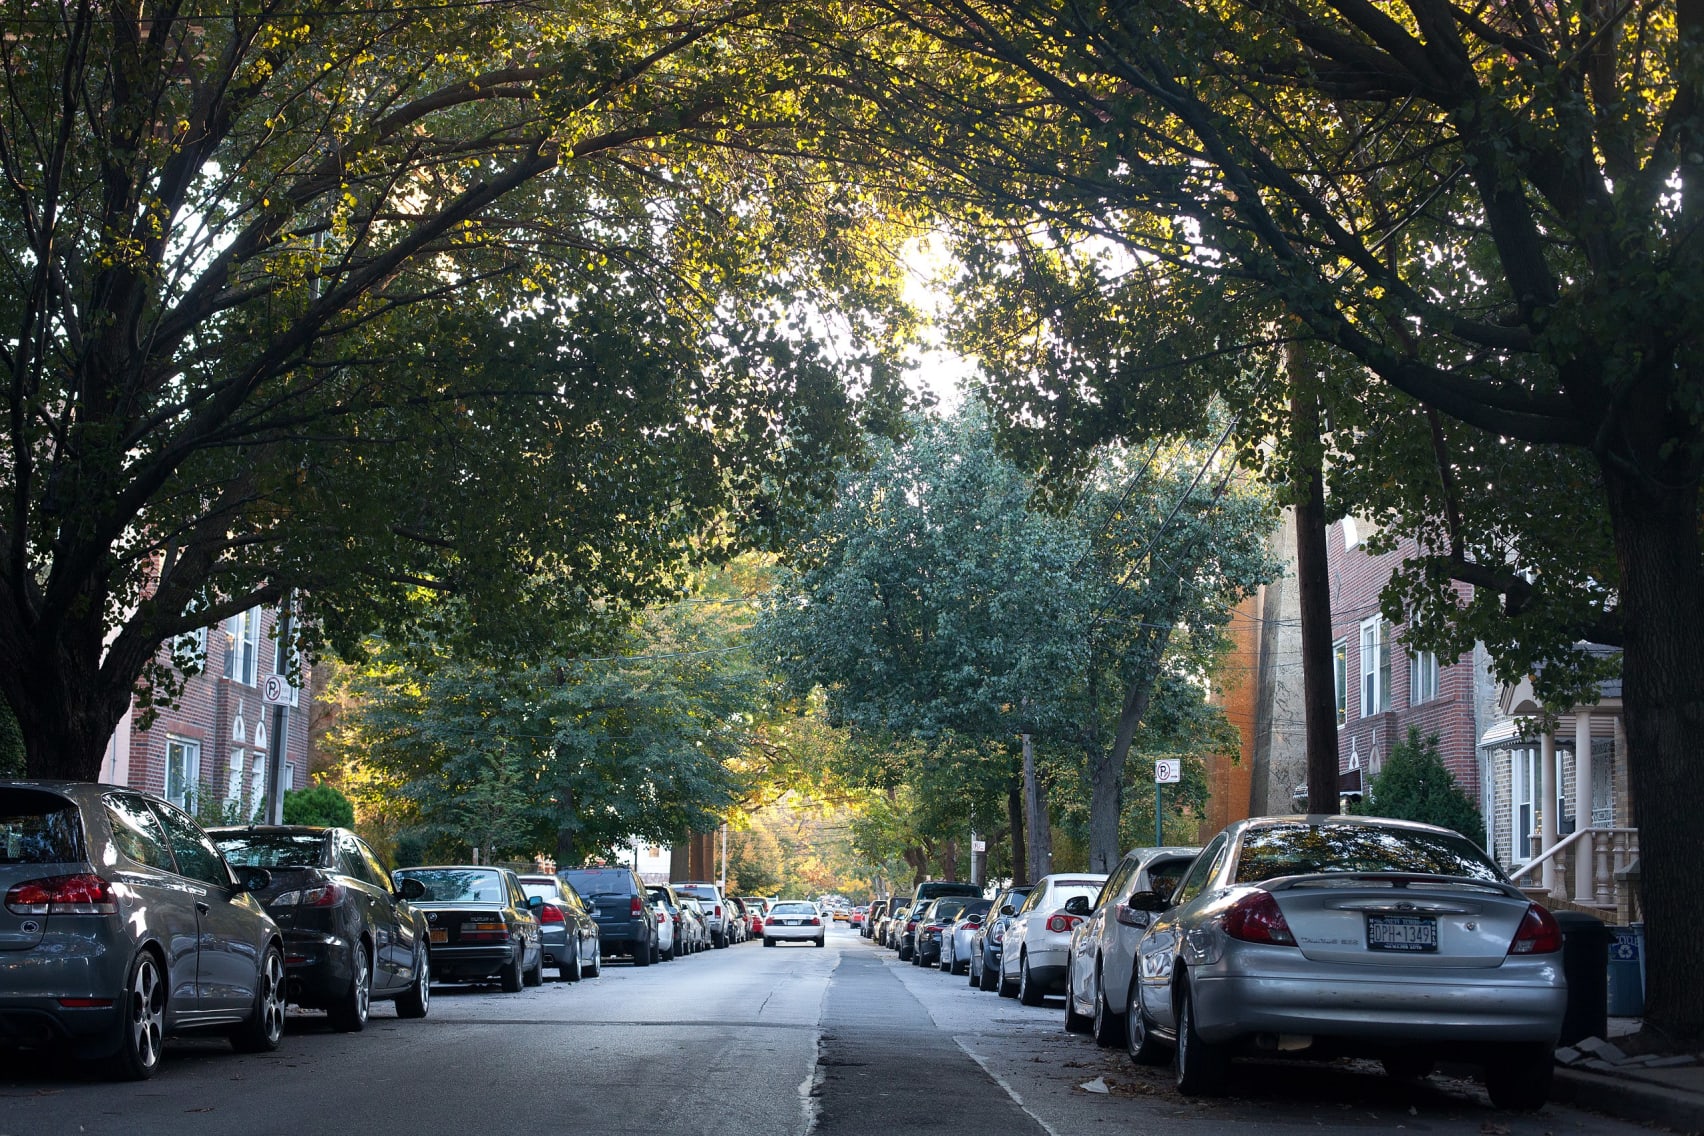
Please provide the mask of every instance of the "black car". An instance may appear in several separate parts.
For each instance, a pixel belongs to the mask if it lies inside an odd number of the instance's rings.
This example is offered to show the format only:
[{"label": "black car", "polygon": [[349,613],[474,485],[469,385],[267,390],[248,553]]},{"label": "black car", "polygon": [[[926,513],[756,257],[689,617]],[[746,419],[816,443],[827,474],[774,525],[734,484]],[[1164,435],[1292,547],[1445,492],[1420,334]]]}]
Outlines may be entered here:
[{"label": "black car", "polygon": [[909,906],[910,912],[897,937],[900,960],[910,962],[915,954],[917,919],[928,902],[946,896],[981,897],[983,888],[979,885],[954,881],[926,881],[916,886]]},{"label": "black car", "polygon": [[289,999],[303,1006],[326,1010],[336,1028],[353,1032],[365,1028],[371,1000],[395,999],[398,1017],[423,1018],[428,1011],[430,972],[425,918],[403,898],[423,891],[417,882],[395,890],[375,852],[348,829],[313,826],[249,826],[212,828],[208,833],[233,868],[265,868],[271,875],[270,885],[255,894],[283,930]]},{"label": "black car", "polygon": [[631,868],[599,866],[558,871],[558,875],[572,886],[592,907],[592,915],[599,925],[603,953],[630,955],[635,966],[647,966],[658,959],[657,914],[650,900],[648,889]]},{"label": "black car", "polygon": [[433,980],[449,982],[479,982],[498,977],[504,992],[519,992],[523,985],[542,985],[544,964],[540,924],[533,910],[543,901],[529,901],[514,871],[505,868],[461,865],[405,868],[393,873],[400,890],[409,881],[418,881],[426,890],[413,904],[426,915]]},{"label": "black car", "polygon": [[948,896],[935,900],[918,924],[912,961],[914,965],[927,967],[938,966],[942,956],[943,938],[959,914],[972,901],[972,897]]}]

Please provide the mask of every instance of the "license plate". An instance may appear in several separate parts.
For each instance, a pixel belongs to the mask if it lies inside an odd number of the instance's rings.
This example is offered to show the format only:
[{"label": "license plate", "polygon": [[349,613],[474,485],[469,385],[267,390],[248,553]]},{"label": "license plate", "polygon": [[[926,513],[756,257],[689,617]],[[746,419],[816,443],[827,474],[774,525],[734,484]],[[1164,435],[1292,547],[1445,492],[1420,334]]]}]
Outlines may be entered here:
[{"label": "license plate", "polygon": [[429,931],[429,941],[433,943],[443,943],[447,942],[447,929],[434,928]]},{"label": "license plate", "polygon": [[798,921],[790,919],[778,920],[778,924],[782,926],[793,926],[798,925]]},{"label": "license plate", "polygon": [[1382,915],[1368,913],[1367,918],[1367,946],[1368,950],[1407,952],[1435,952],[1438,948],[1436,919],[1428,916]]}]

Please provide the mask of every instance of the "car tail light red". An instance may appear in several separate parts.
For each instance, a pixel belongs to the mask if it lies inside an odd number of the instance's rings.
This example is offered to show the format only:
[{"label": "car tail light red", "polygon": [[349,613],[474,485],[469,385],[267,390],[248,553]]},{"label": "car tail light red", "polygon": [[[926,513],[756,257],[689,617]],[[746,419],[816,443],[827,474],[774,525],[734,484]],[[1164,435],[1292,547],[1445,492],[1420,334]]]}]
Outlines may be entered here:
[{"label": "car tail light red", "polygon": [[1247,942],[1292,946],[1296,945],[1294,937],[1274,896],[1266,890],[1255,890],[1232,905],[1223,916],[1222,928],[1229,937]]},{"label": "car tail light red", "polygon": [[546,903],[538,909],[538,919],[541,924],[565,924],[566,920],[562,910],[554,905]]},{"label": "car tail light red", "polygon": [[1081,917],[1061,911],[1057,911],[1048,917],[1045,924],[1046,929],[1051,932],[1058,933],[1068,932],[1084,921]]},{"label": "car tail light red", "polygon": [[633,896],[630,900],[630,915],[634,917],[639,917],[643,915],[643,907],[641,899],[637,896]]},{"label": "car tail light red", "polygon": [[345,887],[331,881],[322,886],[287,892],[280,894],[268,902],[268,906],[291,906],[330,907],[339,905],[345,896]]},{"label": "car tail light red", "polygon": [[807,925],[813,926],[817,926],[821,924],[820,918],[813,916],[807,920]]},{"label": "car tail light red", "polygon": [[510,934],[505,924],[500,922],[469,922],[462,925],[459,938],[461,942],[508,942]]},{"label": "car tail light red", "polygon": [[714,905],[714,916],[718,919],[722,919],[723,911],[721,905]]},{"label": "car tail light red", "polygon": [[1506,953],[1513,955],[1521,955],[1553,953],[1562,949],[1562,935],[1559,925],[1548,910],[1536,903],[1531,903]]},{"label": "car tail light red", "polygon": [[97,875],[86,873],[40,878],[15,885],[6,892],[5,907],[14,914],[40,916],[55,914],[115,914],[117,910],[116,899],[109,882]]}]

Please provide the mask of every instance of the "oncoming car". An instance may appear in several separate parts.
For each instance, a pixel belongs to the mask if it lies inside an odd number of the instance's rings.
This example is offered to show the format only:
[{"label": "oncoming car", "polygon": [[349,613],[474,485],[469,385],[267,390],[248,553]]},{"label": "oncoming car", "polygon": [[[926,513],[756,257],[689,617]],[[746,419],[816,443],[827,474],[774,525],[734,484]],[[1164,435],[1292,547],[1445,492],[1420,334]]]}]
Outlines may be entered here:
[{"label": "oncoming car", "polygon": [[814,943],[819,948],[825,946],[825,925],[819,909],[811,901],[783,900],[772,905],[765,918],[763,933],[765,947],[773,947],[784,941],[805,941]]}]

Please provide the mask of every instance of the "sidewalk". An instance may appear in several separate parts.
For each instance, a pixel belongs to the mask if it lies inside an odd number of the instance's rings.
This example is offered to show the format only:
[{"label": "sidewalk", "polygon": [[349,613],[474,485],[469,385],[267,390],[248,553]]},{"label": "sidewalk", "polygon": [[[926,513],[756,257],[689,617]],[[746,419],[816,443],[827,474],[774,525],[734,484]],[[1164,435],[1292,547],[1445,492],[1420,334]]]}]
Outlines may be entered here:
[{"label": "sidewalk", "polygon": [[1626,1055],[1614,1042],[1635,1032],[1641,1027],[1638,1019],[1611,1018],[1607,1040],[1593,1038],[1557,1051],[1558,1066],[1550,1099],[1631,1121],[1654,1124],[1679,1133],[1704,1133],[1704,1056],[1652,1058]]}]

